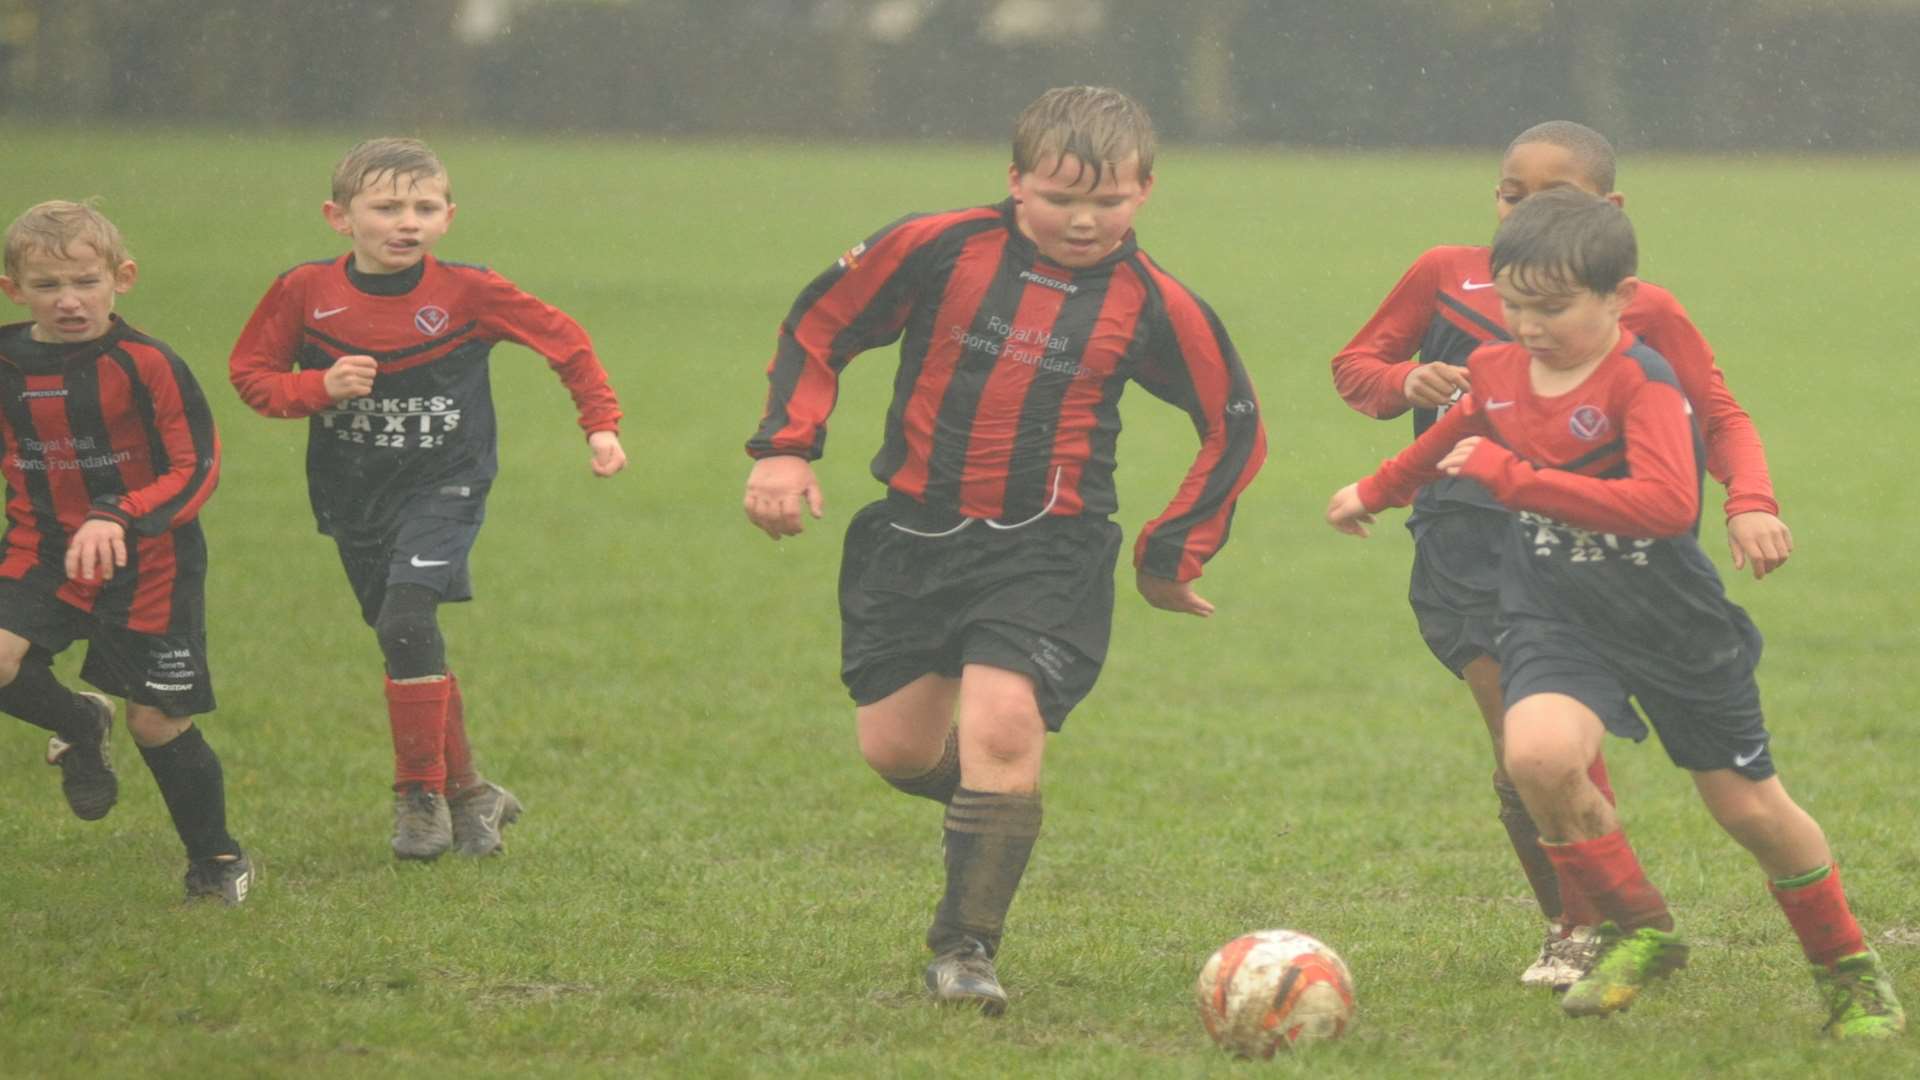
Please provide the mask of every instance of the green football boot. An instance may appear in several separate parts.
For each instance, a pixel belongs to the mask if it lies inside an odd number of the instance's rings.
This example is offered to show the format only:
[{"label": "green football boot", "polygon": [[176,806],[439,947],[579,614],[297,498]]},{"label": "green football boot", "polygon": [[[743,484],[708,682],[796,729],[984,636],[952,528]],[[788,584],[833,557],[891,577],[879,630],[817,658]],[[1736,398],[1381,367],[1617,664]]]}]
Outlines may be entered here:
[{"label": "green football boot", "polygon": [[1895,994],[1891,979],[1881,965],[1877,954],[1870,949],[1838,960],[1830,971],[1823,965],[1814,965],[1812,971],[1816,986],[1829,1011],[1829,1017],[1821,1030],[1835,1039],[1890,1038],[1899,1035],[1905,1028],[1904,1012]]},{"label": "green football boot", "polygon": [[1599,928],[1600,950],[1592,968],[1567,990],[1561,1001],[1561,1007],[1568,1016],[1604,1016],[1630,1007],[1640,991],[1653,980],[1686,966],[1690,947],[1676,934],[1646,927],[1624,934],[1610,921]]}]

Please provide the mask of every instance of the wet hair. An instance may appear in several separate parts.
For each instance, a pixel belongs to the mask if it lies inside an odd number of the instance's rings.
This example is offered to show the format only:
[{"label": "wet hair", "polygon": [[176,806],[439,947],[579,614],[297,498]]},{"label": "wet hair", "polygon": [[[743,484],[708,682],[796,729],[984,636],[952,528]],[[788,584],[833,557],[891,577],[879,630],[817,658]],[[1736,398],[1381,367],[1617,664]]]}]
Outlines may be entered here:
[{"label": "wet hair", "polygon": [[1506,155],[1511,155],[1515,148],[1526,144],[1543,143],[1560,147],[1570,152],[1595,190],[1603,194],[1613,192],[1616,178],[1616,153],[1610,142],[1596,130],[1572,121],[1556,120],[1537,124],[1525,130],[1508,144]]},{"label": "wet hair", "polygon": [[1081,164],[1073,182],[1077,184],[1086,171],[1091,169],[1091,186],[1098,187],[1108,167],[1116,168],[1129,157],[1138,155],[1137,177],[1143,182],[1151,177],[1155,148],[1155,136],[1151,119],[1144,108],[1121,91],[1103,87],[1077,86],[1051,89],[1027,106],[1016,120],[1012,145],[1012,163],[1019,173],[1026,174],[1048,159],[1056,159],[1056,169],[1063,167],[1065,156],[1072,155]]},{"label": "wet hair", "polygon": [[1567,186],[1542,191],[1521,201],[1500,226],[1494,238],[1491,267],[1495,276],[1507,271],[1511,284],[1520,291],[1534,296],[1566,294],[1583,289],[1602,295],[1612,294],[1637,268],[1637,240],[1625,212],[1608,200]]},{"label": "wet hair", "polygon": [[355,145],[335,167],[331,182],[331,198],[335,204],[346,208],[354,196],[385,177],[417,183],[422,180],[447,176],[446,170],[437,156],[426,144],[417,139],[396,137],[380,137],[365,140]]},{"label": "wet hair", "polygon": [[4,269],[8,277],[18,277],[23,259],[31,252],[41,252],[68,259],[73,246],[84,244],[90,246],[104,259],[110,271],[115,271],[132,256],[116,226],[93,205],[93,200],[82,202],[51,200],[32,206],[9,225],[4,234]]}]

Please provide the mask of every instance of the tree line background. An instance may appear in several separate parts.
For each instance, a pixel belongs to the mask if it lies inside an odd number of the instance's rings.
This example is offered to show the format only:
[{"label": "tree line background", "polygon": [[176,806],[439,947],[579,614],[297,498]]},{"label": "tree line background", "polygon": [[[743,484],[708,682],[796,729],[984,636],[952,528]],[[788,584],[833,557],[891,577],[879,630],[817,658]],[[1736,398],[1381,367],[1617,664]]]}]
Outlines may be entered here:
[{"label": "tree line background", "polygon": [[1044,87],[1066,83],[1118,84],[1146,102],[1169,138],[1338,147],[1490,145],[1543,117],[1583,119],[1630,146],[1674,149],[1904,151],[1920,148],[1920,0],[512,0],[0,0],[0,116],[29,122],[480,129],[813,137],[1003,139],[1013,112]]}]

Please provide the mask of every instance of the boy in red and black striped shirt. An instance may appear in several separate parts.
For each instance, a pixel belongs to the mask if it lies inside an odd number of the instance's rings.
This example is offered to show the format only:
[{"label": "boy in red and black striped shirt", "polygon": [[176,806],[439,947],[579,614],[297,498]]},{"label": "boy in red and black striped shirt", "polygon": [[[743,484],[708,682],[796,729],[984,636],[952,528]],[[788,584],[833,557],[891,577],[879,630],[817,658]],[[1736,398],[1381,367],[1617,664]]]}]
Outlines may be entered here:
[{"label": "boy in red and black striped shirt", "polygon": [[196,515],[218,481],[220,450],[210,411],[187,365],[163,343],[132,328],[113,314],[114,297],[132,288],[137,270],[114,224],[90,206],[54,200],[28,209],[5,233],[3,291],[32,315],[29,321],[0,327],[0,470],[7,484],[6,533],[0,548],[0,710],[50,731],[48,762],[61,766],[68,805],[83,820],[103,818],[118,797],[108,751],[113,708],[104,694],[69,691],[51,672],[51,658],[79,639],[89,642],[81,677],[104,692],[127,699],[127,726],[156,780],[187,853],[186,894],[242,902],[251,884],[252,867],[226,826],[222,766],[192,718],[215,707],[207,664],[204,601],[206,546]]},{"label": "boy in red and black striped shirt", "polygon": [[1168,508],[1142,528],[1133,550],[1138,588],[1154,607],[1206,617],[1214,610],[1192,584],[1226,540],[1236,501],[1265,458],[1265,441],[1253,388],[1225,330],[1208,306],[1137,248],[1130,222],[1153,186],[1153,129],[1143,108],[1116,90],[1080,87],[1049,90],[1017,120],[1007,200],[995,205],[902,218],[852,249],[803,291],[780,330],[764,418],[746,448],[755,461],[744,495],[747,517],[775,539],[802,531],[804,510],[818,518],[823,502],[809,462],[821,455],[841,369],[859,353],[901,339],[900,366],[873,473],[888,493],[851,519],[841,570],[842,677],[856,704],[859,745],[869,765],[898,789],[945,803],[946,891],[926,940],[936,955],[925,976],[934,997],[999,1014],[1007,1003],[993,965],[1004,920],[1041,824],[1039,781],[1044,738],[1093,687],[1107,649],[1121,530],[1112,521],[1119,397],[1129,382],[1188,412],[1201,448]]}]

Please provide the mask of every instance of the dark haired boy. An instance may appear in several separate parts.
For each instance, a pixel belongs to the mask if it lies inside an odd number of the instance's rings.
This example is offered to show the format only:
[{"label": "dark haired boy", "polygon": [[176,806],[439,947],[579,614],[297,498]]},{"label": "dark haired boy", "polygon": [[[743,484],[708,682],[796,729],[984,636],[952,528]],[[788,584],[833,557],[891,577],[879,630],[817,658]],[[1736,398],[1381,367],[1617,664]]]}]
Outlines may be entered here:
[{"label": "dark haired boy", "polygon": [[776,539],[798,533],[823,504],[809,461],[820,456],[841,370],[858,353],[902,339],[894,396],[872,472],[888,493],[851,518],[841,564],[842,678],[855,703],[859,746],[867,764],[897,789],[944,803],[946,887],[926,939],[935,956],[924,975],[933,997],[999,1015],[1008,1002],[994,967],[1005,918],[1041,826],[1040,770],[1045,739],[1092,688],[1107,652],[1121,530],[1112,521],[1119,396],[1130,380],[1191,416],[1202,446],[1170,506],[1142,529],[1134,548],[1137,588],[1153,607],[1205,617],[1214,609],[1191,585],[1226,540],[1236,500],[1265,459],[1265,439],[1251,382],[1214,312],[1137,248],[1130,224],[1153,186],[1154,131],[1144,108],[1114,89],[1074,87],[1047,91],[1016,120],[1006,200],[992,206],[904,217],[857,245],[803,291],[781,327],[765,414],[746,450],[755,460],[743,500],[748,519]]},{"label": "dark haired boy", "polygon": [[1326,516],[1336,529],[1364,537],[1375,510],[1407,503],[1419,487],[1447,475],[1473,478],[1510,510],[1501,561],[1499,657],[1506,703],[1504,764],[1535,823],[1563,886],[1588,898],[1602,918],[1597,959],[1560,1001],[1569,1016],[1604,1015],[1627,1008],[1650,981],[1686,965],[1688,950],[1659,891],[1648,881],[1609,801],[1587,773],[1607,733],[1643,740],[1651,723],[1673,763],[1687,770],[1715,820],[1755,856],[1801,944],[1829,1014],[1822,1030],[1836,1038],[1889,1038],[1904,1029],[1904,1015],[1891,983],[1851,913],[1823,831],[1788,795],[1774,769],[1754,675],[1763,640],[1745,612],[1727,598],[1717,572],[1697,542],[1702,443],[1691,404],[1667,361],[1619,323],[1638,285],[1634,231],[1619,206],[1564,187],[1522,200],[1495,235],[1490,268],[1514,342],[1485,345],[1469,358],[1470,393],[1415,442],[1372,475],[1335,493]]},{"label": "dark haired boy", "polygon": [[451,848],[466,856],[487,856],[503,850],[501,831],[523,812],[517,797],[477,774],[468,742],[461,688],[447,664],[437,605],[472,598],[468,563],[498,464],[488,362],[492,346],[503,340],[543,355],[573,397],[596,476],[612,476],[627,463],[618,435],[619,406],[587,334],[574,320],[486,268],[440,261],[430,254],[455,217],[448,173],[432,150],[415,139],[381,138],[359,143],[337,165],[323,212],[331,228],[351,242],[348,254],[295,267],[282,274],[261,300],[229,357],[231,381],[247,404],[267,417],[309,418],[307,469],[311,502],[319,530],[334,540],[365,622],[375,631],[387,669],[384,685],[395,755],[393,852],[401,859],[432,860]]},{"label": "dark haired boy", "polygon": [[[1592,960],[1594,913],[1580,896],[1562,893],[1518,792],[1500,766],[1502,706],[1495,648],[1498,565],[1507,516],[1481,486],[1467,478],[1445,478],[1421,490],[1406,524],[1416,538],[1409,597],[1422,637],[1436,658],[1469,686],[1492,740],[1500,817],[1549,927],[1537,958],[1520,977],[1523,984],[1565,988]],[[1465,357],[1483,343],[1510,339],[1490,272],[1488,246],[1434,247],[1420,256],[1349,344],[1331,361],[1335,386],[1352,408],[1388,420],[1411,410],[1416,437],[1469,388]],[[1705,426],[1707,469],[1727,487],[1726,528],[1734,565],[1762,577],[1788,559],[1792,535],[1779,518],[1761,443],[1747,414],[1733,398],[1705,340],[1670,292],[1643,281],[1622,312],[1625,325],[1668,359]],[[1623,205],[1625,196],[1614,190],[1617,157],[1603,135],[1577,122],[1548,121],[1522,131],[1505,150],[1494,195],[1498,220],[1531,193],[1569,186]],[[1610,796],[1603,758],[1592,762],[1594,781]]]}]

